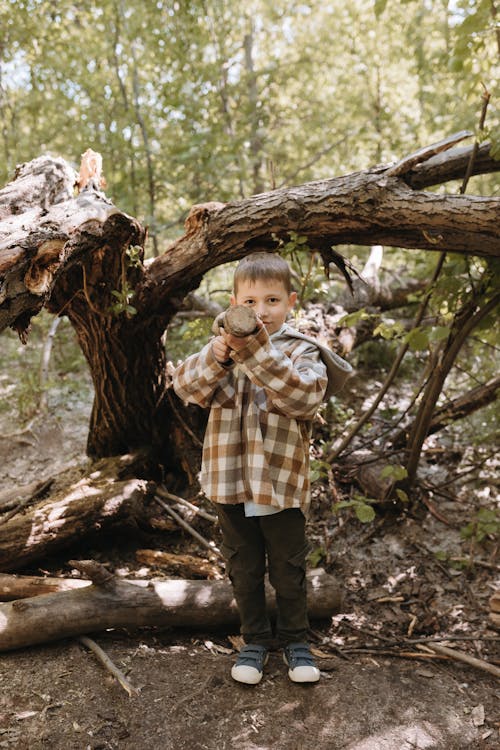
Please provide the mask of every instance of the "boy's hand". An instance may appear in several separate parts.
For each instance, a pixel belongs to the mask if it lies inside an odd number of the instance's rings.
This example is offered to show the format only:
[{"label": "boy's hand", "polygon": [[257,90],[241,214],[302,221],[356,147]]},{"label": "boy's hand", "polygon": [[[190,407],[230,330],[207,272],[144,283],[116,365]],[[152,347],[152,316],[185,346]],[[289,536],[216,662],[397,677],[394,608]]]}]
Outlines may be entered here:
[{"label": "boy's hand", "polygon": [[[220,336],[230,350],[239,351],[245,348],[254,335],[250,336],[243,337],[239,337],[232,335],[227,332],[222,328],[220,328]],[[258,332],[265,326],[260,319],[258,319],[257,324]]]},{"label": "boy's hand", "polygon": [[[230,353],[231,349],[225,341],[221,333],[219,336],[215,337],[212,341],[212,351],[216,360],[220,363],[226,363],[230,358]],[[224,332],[222,328],[219,328],[220,332]]]}]

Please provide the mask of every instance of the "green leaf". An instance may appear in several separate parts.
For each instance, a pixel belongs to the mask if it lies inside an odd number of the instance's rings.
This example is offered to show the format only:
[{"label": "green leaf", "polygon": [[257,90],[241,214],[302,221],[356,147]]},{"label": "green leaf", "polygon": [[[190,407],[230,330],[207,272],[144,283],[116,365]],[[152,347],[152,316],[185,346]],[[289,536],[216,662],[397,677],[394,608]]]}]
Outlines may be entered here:
[{"label": "green leaf", "polygon": [[399,464],[397,465],[388,465],[383,468],[380,473],[381,478],[391,477],[396,481],[406,478],[408,475],[406,468]]},{"label": "green leaf", "polygon": [[405,340],[413,351],[421,351],[427,349],[429,345],[429,336],[427,332],[421,329],[417,328],[409,332],[405,338]]},{"label": "green leaf", "polygon": [[309,553],[308,558],[309,565],[314,568],[318,566],[318,564],[326,557],[326,552],[324,548],[320,546],[318,546]]},{"label": "green leaf", "polygon": [[373,330],[373,336],[379,335],[383,338],[387,340],[393,339],[398,336],[400,336],[404,329],[403,325],[398,322],[390,324],[382,322]]},{"label": "green leaf", "polygon": [[355,512],[358,519],[360,521],[363,523],[370,523],[375,519],[376,515],[374,509],[369,505],[363,503],[355,504]]},{"label": "green leaf", "polygon": [[374,7],[375,14],[378,19],[381,16],[385,9],[387,4],[387,0],[375,0]]},{"label": "green leaf", "polygon": [[442,340],[448,338],[450,331],[448,327],[444,326],[436,326],[430,331],[429,336],[429,340],[434,342]]},{"label": "green leaf", "polygon": [[333,505],[333,511],[337,513],[340,510],[347,508],[353,507],[354,504],[355,506],[355,501],[339,501]]},{"label": "green leaf", "polygon": [[397,488],[396,493],[398,497],[401,501],[402,502],[406,504],[409,503],[409,498],[407,494],[403,489]]},{"label": "green leaf", "polygon": [[340,318],[337,325],[353,326],[357,324],[361,320],[368,320],[371,316],[363,307],[361,309],[355,312],[346,315]]}]

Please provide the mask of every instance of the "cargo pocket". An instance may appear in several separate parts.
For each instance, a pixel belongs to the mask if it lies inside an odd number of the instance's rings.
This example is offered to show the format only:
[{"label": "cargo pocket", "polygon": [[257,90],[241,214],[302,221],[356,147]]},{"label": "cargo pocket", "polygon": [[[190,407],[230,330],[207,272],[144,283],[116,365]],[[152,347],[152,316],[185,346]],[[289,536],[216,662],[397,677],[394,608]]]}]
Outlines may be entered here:
[{"label": "cargo pocket", "polygon": [[292,599],[306,590],[306,561],[307,555],[310,550],[310,546],[307,541],[302,548],[286,559],[281,560],[274,563],[270,572],[270,582],[280,596],[286,598]]}]

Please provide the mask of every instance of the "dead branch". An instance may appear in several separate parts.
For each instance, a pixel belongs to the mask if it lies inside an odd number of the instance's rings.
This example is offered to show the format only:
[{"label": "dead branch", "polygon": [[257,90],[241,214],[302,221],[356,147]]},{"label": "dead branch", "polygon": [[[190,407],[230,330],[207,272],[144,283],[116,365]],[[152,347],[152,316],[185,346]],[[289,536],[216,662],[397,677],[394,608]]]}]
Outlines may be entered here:
[{"label": "dead branch", "polygon": [[160,486],[156,488],[156,494],[162,498],[173,501],[188,508],[191,512],[213,523],[219,522],[216,516],[207,512],[185,499],[177,495],[171,493]]},{"label": "dead branch", "polygon": [[112,661],[100,646],[93,640],[86,636],[79,636],[78,641],[94,653],[98,660],[105,668],[118,682],[126,691],[130,697],[139,695],[140,691],[132,685],[123,673]]},{"label": "dead branch", "polygon": [[439,654],[464,663],[487,672],[495,677],[500,678],[500,668],[497,667],[485,661],[448,647],[440,644],[429,643],[427,647]]},{"label": "dead branch", "polygon": [[171,508],[171,507],[158,497],[154,498],[164,509],[178,524],[201,544],[217,555],[222,559],[222,554],[212,541],[207,540],[184,519]]}]

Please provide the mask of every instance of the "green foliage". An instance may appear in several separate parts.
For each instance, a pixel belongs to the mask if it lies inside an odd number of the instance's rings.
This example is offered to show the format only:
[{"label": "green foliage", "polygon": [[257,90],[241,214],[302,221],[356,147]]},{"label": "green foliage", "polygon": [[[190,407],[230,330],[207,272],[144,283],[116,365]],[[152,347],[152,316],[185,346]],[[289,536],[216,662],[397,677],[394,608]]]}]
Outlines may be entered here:
[{"label": "green foliage", "polygon": [[399,481],[407,477],[408,475],[406,468],[399,464],[397,465],[388,465],[383,468],[380,473],[380,477],[383,479],[386,478],[390,478],[395,481]]},{"label": "green foliage", "polygon": [[191,354],[199,350],[206,344],[210,337],[211,333],[212,319],[206,318],[200,318],[183,323],[181,325],[169,327],[167,341],[167,356],[171,361],[176,362],[184,359]]},{"label": "green foliage", "polygon": [[356,326],[360,321],[364,320],[368,320],[374,317],[373,314],[368,313],[365,308],[360,308],[360,309],[352,313],[347,314],[341,317],[338,322],[338,326]]},{"label": "green foliage", "polygon": [[113,290],[111,293],[116,300],[109,308],[112,313],[117,316],[123,313],[128,317],[135,315],[138,311],[130,303],[136,293],[132,288],[131,289],[126,281],[123,285],[121,290]]},{"label": "green foliage", "polygon": [[308,556],[307,561],[308,559],[308,565],[312,568],[316,568],[326,557],[326,551],[324,547],[318,546],[311,550]]},{"label": "green foliage", "polygon": [[328,479],[331,471],[331,464],[327,461],[312,458],[310,464],[310,478],[311,484],[321,480],[323,481]]},{"label": "green foliage", "polygon": [[333,511],[337,513],[344,509],[352,509],[354,512],[358,520],[363,523],[370,523],[375,519],[376,515],[373,505],[377,501],[355,493],[350,500],[340,501],[333,505]]},{"label": "green foliage", "polygon": [[462,538],[478,543],[482,543],[487,537],[496,537],[500,532],[500,511],[497,509],[481,508],[473,519],[465,526],[460,531]]},{"label": "green foliage", "polygon": [[[182,230],[182,221],[191,204],[208,199],[230,200],[277,187],[341,174],[395,158],[464,127],[476,128],[480,103],[479,80],[495,94],[494,81],[497,50],[489,0],[464,0],[451,4],[379,0],[363,3],[253,0],[248,8],[235,0],[181,3],[97,0],[76,4],[71,0],[54,3],[17,0],[0,6],[2,104],[0,108],[1,184],[11,177],[16,165],[49,150],[77,164],[88,146],[102,153],[109,190],[115,203],[141,220],[160,241],[160,247]],[[495,154],[498,150],[498,123],[487,122]]]}]

